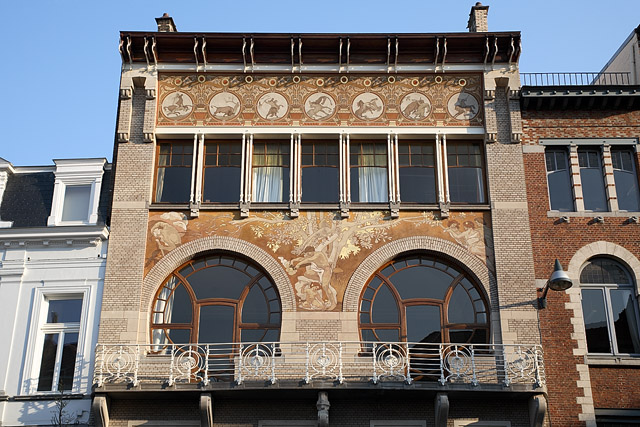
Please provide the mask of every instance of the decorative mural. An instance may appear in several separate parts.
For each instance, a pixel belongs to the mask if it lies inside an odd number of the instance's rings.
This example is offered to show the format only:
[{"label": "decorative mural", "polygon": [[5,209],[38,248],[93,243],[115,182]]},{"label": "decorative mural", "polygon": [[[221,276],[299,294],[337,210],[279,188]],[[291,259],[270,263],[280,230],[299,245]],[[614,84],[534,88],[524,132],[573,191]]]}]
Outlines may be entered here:
[{"label": "decorative mural", "polygon": [[233,212],[201,212],[199,217],[188,220],[186,214],[179,212],[168,212],[150,215],[147,243],[145,273],[170,251],[192,240],[215,235],[228,236],[246,240],[262,248],[278,260],[290,277],[295,292],[298,310],[319,311],[340,310],[344,292],[353,271],[368,255],[381,246],[393,240],[416,235],[427,235],[451,241],[464,247],[493,269],[493,243],[488,212],[451,212],[450,217],[443,219],[433,212],[401,212],[399,219],[392,219],[384,212],[351,212],[349,219],[339,219],[334,212],[314,212],[308,211],[293,219],[281,212],[252,212],[252,217],[241,219]]},{"label": "decorative mural", "polygon": [[481,74],[446,74],[414,76],[393,75],[389,76],[332,75],[325,76],[274,75],[244,75],[226,76],[199,73],[195,74],[161,74],[159,78],[159,104],[157,126],[404,126],[483,126]]}]

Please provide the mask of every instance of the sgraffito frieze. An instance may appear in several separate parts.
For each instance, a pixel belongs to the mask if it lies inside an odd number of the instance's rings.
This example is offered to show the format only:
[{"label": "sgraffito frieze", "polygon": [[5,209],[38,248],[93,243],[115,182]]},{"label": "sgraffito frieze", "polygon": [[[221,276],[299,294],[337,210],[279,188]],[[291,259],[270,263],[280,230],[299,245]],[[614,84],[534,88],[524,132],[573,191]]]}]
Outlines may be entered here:
[{"label": "sgraffito frieze", "polygon": [[455,126],[483,126],[481,75],[468,75],[378,76],[296,76],[241,75],[227,76],[200,74],[164,74],[159,77],[159,104],[157,126]]},{"label": "sgraffito frieze", "polygon": [[298,309],[312,311],[329,311],[341,309],[344,292],[353,271],[371,253],[390,241],[417,235],[434,236],[457,243],[486,263],[493,270],[493,245],[488,213],[476,212],[452,212],[449,218],[443,219],[432,212],[402,212],[399,218],[392,221],[382,212],[351,212],[348,220],[338,219],[332,212],[314,212],[308,211],[293,221],[281,212],[254,212],[250,218],[240,220],[233,212],[225,213],[202,212],[198,218],[190,219],[182,212],[168,212],[150,215],[146,255],[146,273],[165,255],[183,244],[197,239],[214,235],[229,236],[249,241],[270,253],[283,267],[290,277]]}]

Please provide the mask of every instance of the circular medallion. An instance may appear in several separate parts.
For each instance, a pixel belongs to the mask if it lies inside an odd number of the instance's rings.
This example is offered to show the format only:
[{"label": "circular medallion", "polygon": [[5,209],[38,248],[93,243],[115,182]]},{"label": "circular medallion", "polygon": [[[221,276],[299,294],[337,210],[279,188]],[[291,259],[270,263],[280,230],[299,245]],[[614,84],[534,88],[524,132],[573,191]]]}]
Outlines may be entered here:
[{"label": "circular medallion", "polygon": [[320,92],[316,92],[307,97],[304,103],[304,110],[307,116],[313,120],[321,121],[330,117],[335,113],[336,107],[336,102],[331,96],[326,93]]},{"label": "circular medallion", "polygon": [[347,76],[343,76],[340,78],[340,82],[343,84],[345,84],[349,82],[349,78]]},{"label": "circular medallion", "polygon": [[477,116],[479,112],[479,101],[472,95],[465,92],[460,92],[450,97],[447,106],[449,114],[456,120],[470,120]]},{"label": "circular medallion", "polygon": [[166,96],[162,102],[161,109],[164,116],[170,119],[180,120],[188,116],[193,110],[193,101],[185,92],[177,91]]},{"label": "circular medallion", "polygon": [[432,108],[429,98],[423,94],[415,92],[411,92],[403,97],[400,103],[400,109],[402,113],[407,119],[416,121],[423,120],[430,114]]},{"label": "circular medallion", "polygon": [[278,81],[274,78],[270,78],[272,79],[269,79],[268,84],[273,87],[276,86],[277,82]]},{"label": "circular medallion", "polygon": [[319,77],[316,81],[316,85],[319,87],[322,87],[324,84],[324,79],[320,78]]},{"label": "circular medallion", "polygon": [[389,76],[387,80],[388,82],[388,83],[392,84],[395,83],[396,79],[394,76]]},{"label": "circular medallion", "polygon": [[174,80],[175,85],[179,85],[178,86],[182,84],[182,79],[178,77]]},{"label": "circular medallion", "polygon": [[267,120],[277,120],[282,118],[287,114],[288,108],[288,103],[285,97],[279,93],[275,92],[269,92],[260,97],[257,104],[257,113],[263,118]]},{"label": "circular medallion", "polygon": [[248,83],[252,83],[253,81],[253,77],[251,76],[246,76],[245,78],[245,82]]},{"label": "circular medallion", "polygon": [[225,120],[229,120],[237,116],[240,111],[240,99],[235,95],[228,92],[220,92],[212,97],[209,103],[209,109],[210,113],[214,118],[225,121]]},{"label": "circular medallion", "polygon": [[202,75],[200,75],[199,77],[198,75],[198,80],[200,83],[204,83],[206,81],[206,77]]},{"label": "circular medallion", "polygon": [[411,81],[411,85],[415,87],[417,87],[418,86],[420,82],[419,79],[412,79]]},{"label": "circular medallion", "polygon": [[435,82],[438,84],[442,83],[443,81],[443,80],[442,76],[436,76],[435,78]]},{"label": "circular medallion", "polygon": [[362,120],[374,120],[378,118],[382,115],[384,107],[382,100],[378,95],[371,93],[362,93],[354,98],[352,105],[352,111],[356,117]]},{"label": "circular medallion", "polygon": [[293,82],[297,84],[300,83],[301,79],[299,76],[294,76],[292,80]]},{"label": "circular medallion", "polygon": [[228,86],[229,84],[229,80],[228,78],[224,78],[221,80],[221,84],[224,86]]},{"label": "circular medallion", "polygon": [[467,82],[466,79],[459,79],[458,82],[459,85],[463,87],[466,86]]}]

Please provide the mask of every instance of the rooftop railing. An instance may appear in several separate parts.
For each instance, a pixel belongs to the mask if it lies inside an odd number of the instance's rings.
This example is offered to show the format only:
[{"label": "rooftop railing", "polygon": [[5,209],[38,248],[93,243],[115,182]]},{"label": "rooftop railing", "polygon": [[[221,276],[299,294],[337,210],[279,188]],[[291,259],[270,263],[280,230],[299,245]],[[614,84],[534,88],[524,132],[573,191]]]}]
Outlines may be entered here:
[{"label": "rooftop railing", "polygon": [[630,73],[626,72],[556,72],[554,73],[521,73],[521,81],[523,86],[592,86],[615,85],[630,85]]},{"label": "rooftop railing", "polygon": [[205,385],[221,382],[240,384],[254,381],[275,383],[290,380],[308,383],[318,380],[340,383],[365,383],[396,382],[408,384],[427,381],[442,385],[449,383],[479,385],[487,384],[507,386],[514,384],[524,384],[536,388],[545,385],[545,373],[541,346],[536,345],[450,344],[347,342],[263,342],[257,343],[142,345],[98,345],[96,349],[96,361],[94,381],[99,388],[107,384],[123,384],[136,386],[142,383],[172,386],[179,383],[195,383]]}]

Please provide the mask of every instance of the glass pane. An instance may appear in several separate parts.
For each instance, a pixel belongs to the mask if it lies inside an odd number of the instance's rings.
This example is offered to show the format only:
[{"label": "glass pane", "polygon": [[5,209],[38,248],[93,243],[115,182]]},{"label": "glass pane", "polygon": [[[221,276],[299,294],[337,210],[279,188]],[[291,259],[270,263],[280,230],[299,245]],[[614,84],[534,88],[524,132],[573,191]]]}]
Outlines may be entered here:
[{"label": "glass pane", "polygon": [[638,333],[637,315],[635,307],[636,305],[631,290],[623,289],[615,289],[610,291],[613,319],[618,350],[619,353],[640,353],[640,339]]},{"label": "glass pane", "polygon": [[453,280],[451,276],[435,268],[420,265],[407,268],[396,273],[390,278],[391,281],[403,300],[414,298],[429,298],[441,300],[444,299],[446,291]]},{"label": "glass pane", "polygon": [[231,306],[213,305],[209,306],[202,306],[200,309],[200,319],[198,335],[198,343],[229,343],[233,342],[234,323],[234,318],[235,308]]},{"label": "glass pane", "polygon": [[203,201],[206,203],[212,202],[225,203],[238,203],[240,196],[240,168],[236,167],[216,167],[214,168],[204,168],[204,175]]},{"label": "glass pane", "polygon": [[603,291],[599,289],[582,289],[582,304],[587,341],[588,353],[611,353],[607,321],[603,296]]},{"label": "glass pane", "polygon": [[456,203],[485,203],[483,170],[481,168],[469,167],[457,167],[453,168],[449,167],[448,171],[450,196],[452,202]]},{"label": "glass pane", "polygon": [[65,190],[64,201],[62,216],[62,221],[87,221],[89,213],[89,204],[91,192],[91,185],[81,185],[79,186],[66,186]]},{"label": "glass pane", "polygon": [[475,323],[475,314],[473,305],[467,293],[462,286],[457,285],[449,301],[448,310],[448,323]]},{"label": "glass pane", "polygon": [[251,289],[243,302],[242,309],[242,323],[261,323],[263,324],[268,322],[268,318],[269,310],[264,295],[259,286],[254,285]]},{"label": "glass pane", "polygon": [[438,306],[426,305],[406,306],[406,318],[407,342],[433,343],[437,343],[441,342],[441,336],[440,309]]},{"label": "glass pane", "polygon": [[388,202],[387,171],[386,167],[352,167],[351,172],[351,199],[353,202],[374,203]]},{"label": "glass pane", "polygon": [[629,211],[640,211],[640,199],[638,191],[638,181],[635,173],[621,170],[614,170],[614,178],[619,209]]},{"label": "glass pane", "polygon": [[572,190],[569,172],[567,169],[563,169],[554,172],[548,173],[547,177],[548,183],[550,202],[551,210],[564,211],[573,211],[574,207]]},{"label": "glass pane", "polygon": [[191,299],[187,291],[183,286],[178,286],[167,302],[165,309],[165,323],[191,323],[192,319],[192,304]]},{"label": "glass pane", "polygon": [[191,190],[191,167],[169,167],[158,169],[156,188],[156,202],[177,203],[185,203],[189,202]]},{"label": "glass pane", "polygon": [[73,385],[73,381],[76,357],[78,341],[78,333],[66,333],[64,336],[64,342],[61,361],[60,371],[59,386],[61,390],[71,390]]},{"label": "glass pane", "polygon": [[82,299],[59,299],[53,300],[52,298],[48,303],[47,323],[57,323],[80,322],[82,307]]},{"label": "glass pane", "polygon": [[58,344],[59,334],[45,334],[44,343],[39,376],[38,391],[50,391],[55,390],[53,387],[53,380]]},{"label": "glass pane", "polygon": [[373,302],[372,313],[372,323],[399,323],[398,308],[395,298],[392,293],[386,285],[382,285],[379,289]]},{"label": "glass pane", "polygon": [[376,329],[375,332],[379,340],[383,342],[399,342],[400,340],[399,334],[399,330],[395,329]]},{"label": "glass pane", "polygon": [[167,332],[169,332],[169,337],[174,344],[187,344],[191,342],[191,329],[172,329]]},{"label": "glass pane", "polygon": [[601,168],[584,168],[580,167],[580,174],[583,191],[583,197],[585,210],[594,211],[607,211],[608,209],[607,201],[605,192],[603,176]]},{"label": "glass pane", "polygon": [[436,203],[436,190],[435,169],[430,167],[405,167],[399,169],[400,185],[400,194],[402,202],[429,203]]},{"label": "glass pane", "polygon": [[339,179],[338,168],[330,167],[306,167],[302,169],[302,202],[318,202],[325,203],[338,202],[339,196]]},{"label": "glass pane", "polygon": [[471,339],[473,334],[473,330],[449,330],[449,336],[450,342],[454,344],[459,343],[468,343]]},{"label": "glass pane", "polygon": [[245,329],[241,331],[241,342],[247,343],[254,342],[262,342],[266,331],[262,329],[252,330],[254,329]]},{"label": "glass pane", "polygon": [[252,200],[255,202],[270,202],[274,203],[281,202],[289,201],[289,167],[253,167],[253,174]]},{"label": "glass pane", "polygon": [[616,262],[612,260],[604,258],[597,258],[591,260],[583,269],[580,276],[581,283],[586,284],[630,284],[629,278],[625,271],[625,269]]},{"label": "glass pane", "polygon": [[250,279],[244,272],[239,271],[234,268],[225,266],[215,266],[195,272],[187,279],[193,290],[198,300],[209,298],[228,298],[236,300],[240,298],[241,293]]}]

